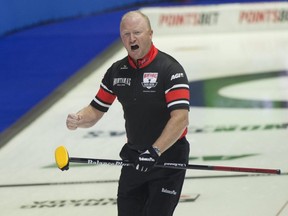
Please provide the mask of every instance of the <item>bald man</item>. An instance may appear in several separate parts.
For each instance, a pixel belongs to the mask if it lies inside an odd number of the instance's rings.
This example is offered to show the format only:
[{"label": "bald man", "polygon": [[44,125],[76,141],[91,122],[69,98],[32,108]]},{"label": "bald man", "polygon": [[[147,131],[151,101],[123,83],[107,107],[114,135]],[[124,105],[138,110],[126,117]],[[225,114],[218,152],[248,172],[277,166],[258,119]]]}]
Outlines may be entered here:
[{"label": "bald man", "polygon": [[148,17],[139,11],[132,11],[127,13],[122,17],[120,25],[120,35],[123,44],[128,53],[126,57],[114,63],[106,72],[96,96],[89,105],[75,114],[69,114],[66,121],[68,129],[86,128],[95,125],[109,109],[116,97],[123,107],[127,140],[120,153],[122,159],[133,163],[134,167],[122,167],[118,188],[118,216],[172,216],[180,197],[185,175],[185,170],[164,169],[153,167],[157,163],[171,162],[176,163],[188,163],[189,151],[189,144],[185,137],[187,133],[189,106],[189,88],[187,76],[182,66],[171,56],[157,49],[152,42],[153,31]]}]

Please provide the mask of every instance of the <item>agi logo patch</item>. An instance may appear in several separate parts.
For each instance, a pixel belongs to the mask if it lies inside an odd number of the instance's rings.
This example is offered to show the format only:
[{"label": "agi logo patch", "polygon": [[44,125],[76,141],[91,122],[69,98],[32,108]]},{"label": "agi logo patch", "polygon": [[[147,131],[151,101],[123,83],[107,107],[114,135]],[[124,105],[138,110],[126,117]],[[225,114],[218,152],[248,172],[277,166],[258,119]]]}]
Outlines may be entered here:
[{"label": "agi logo patch", "polygon": [[184,74],[182,73],[177,73],[171,76],[171,81],[175,79],[182,78],[180,77],[184,77]]},{"label": "agi logo patch", "polygon": [[144,73],[143,75],[143,79],[142,86],[145,88],[150,89],[156,87],[157,83],[158,73]]}]

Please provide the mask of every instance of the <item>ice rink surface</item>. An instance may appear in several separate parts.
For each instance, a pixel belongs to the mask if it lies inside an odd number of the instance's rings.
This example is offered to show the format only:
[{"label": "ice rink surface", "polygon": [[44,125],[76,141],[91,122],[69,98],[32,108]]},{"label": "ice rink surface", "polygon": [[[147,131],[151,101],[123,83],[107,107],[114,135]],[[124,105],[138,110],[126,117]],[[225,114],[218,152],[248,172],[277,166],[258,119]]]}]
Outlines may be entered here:
[{"label": "ice rink surface", "polygon": [[[288,156],[288,132],[288,31],[232,33],[203,35],[199,34],[192,35],[154,36],[153,42],[159,49],[172,55],[183,65],[188,75],[191,89],[191,103],[189,132],[187,137],[191,144],[190,164],[203,164],[281,169],[283,175],[277,176],[229,172],[188,170],[180,202],[174,216],[288,216]],[[56,168],[54,160],[54,150],[60,145],[65,145],[71,156],[118,159],[118,152],[126,140],[121,105],[116,101],[99,124],[92,128],[68,131],[64,125],[68,113],[75,112],[90,103],[98,89],[102,77],[108,67],[115,61],[125,56],[127,51],[120,49],[96,71],[80,83],[61,100],[15,137],[0,150],[0,215],[19,216],[61,216],[98,215],[112,216],[117,215],[116,204],[117,181],[121,167],[105,166],[91,166],[71,164],[68,172],[62,172]]]}]

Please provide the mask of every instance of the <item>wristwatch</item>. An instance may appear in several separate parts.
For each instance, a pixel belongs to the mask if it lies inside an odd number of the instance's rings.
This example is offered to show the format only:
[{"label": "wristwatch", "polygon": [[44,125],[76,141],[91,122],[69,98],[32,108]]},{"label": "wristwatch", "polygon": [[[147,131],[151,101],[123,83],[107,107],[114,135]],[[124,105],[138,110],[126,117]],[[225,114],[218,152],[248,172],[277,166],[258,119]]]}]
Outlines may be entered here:
[{"label": "wristwatch", "polygon": [[158,155],[159,157],[161,154],[161,152],[159,148],[155,147],[153,147],[153,148]]}]

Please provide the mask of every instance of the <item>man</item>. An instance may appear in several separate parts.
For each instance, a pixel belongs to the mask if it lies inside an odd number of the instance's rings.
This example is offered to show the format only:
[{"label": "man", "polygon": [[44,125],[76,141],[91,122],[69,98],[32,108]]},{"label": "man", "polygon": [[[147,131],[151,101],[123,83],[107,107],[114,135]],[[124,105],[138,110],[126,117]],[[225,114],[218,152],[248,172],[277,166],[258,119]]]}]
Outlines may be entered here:
[{"label": "man", "polygon": [[179,200],[185,176],[185,170],[167,169],[153,167],[157,162],[162,163],[167,162],[188,163],[189,145],[185,137],[187,132],[189,105],[189,90],[188,81],[184,69],[174,58],[158,50],[152,43],[153,32],[148,17],[139,11],[131,11],[123,16],[120,25],[120,35],[124,46],[128,52],[128,56],[116,62],[109,68],[104,76],[99,90],[92,102],[76,114],[68,114],[66,125],[71,130],[90,127],[97,123],[108,110],[116,96],[122,105],[124,112],[127,141],[120,153],[120,158],[134,163],[134,167],[122,167],[121,174],[119,181],[117,203],[119,216],[172,216]]}]

